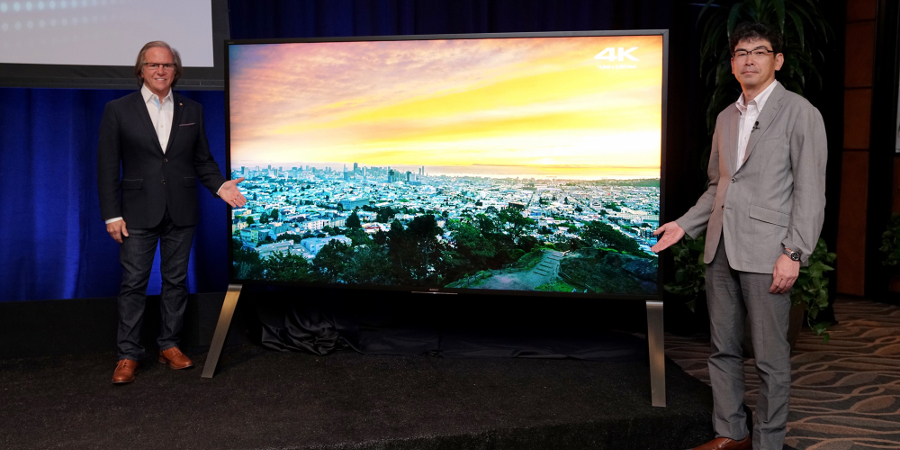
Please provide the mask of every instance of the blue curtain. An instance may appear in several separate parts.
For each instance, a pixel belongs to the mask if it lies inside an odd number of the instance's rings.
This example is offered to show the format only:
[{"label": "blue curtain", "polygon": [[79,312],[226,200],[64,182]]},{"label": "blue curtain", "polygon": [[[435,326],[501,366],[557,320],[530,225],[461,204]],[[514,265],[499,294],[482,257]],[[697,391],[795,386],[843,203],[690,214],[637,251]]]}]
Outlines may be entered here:
[{"label": "blue curtain", "polygon": [[[5,199],[0,212],[0,301],[11,301],[116,296],[119,282],[118,246],[106,233],[99,211],[96,184],[96,151],[99,123],[105,103],[130,91],[0,88],[0,191]],[[231,36],[236,39],[367,35],[480,33],[493,32],[568,31],[600,29],[675,28],[690,20],[679,21],[679,2],[640,0],[234,0],[230,2]],[[196,231],[188,283],[191,293],[224,291],[227,284],[227,222],[225,204],[201,191],[200,207],[203,218]],[[225,159],[224,92],[180,92],[204,105],[208,137],[213,155],[224,171]],[[148,293],[159,293],[158,257]]]},{"label": "blue curtain", "polygon": [[[7,195],[5,220],[0,220],[0,301],[98,297],[116,296],[121,272],[118,263],[118,245],[107,235],[100,215],[96,184],[96,156],[100,118],[106,102],[125,95],[131,91],[44,89],[0,89],[0,191]],[[188,282],[191,291],[224,290],[228,269],[220,262],[226,260],[226,209],[223,202],[203,194],[200,205],[203,222],[197,229]],[[181,92],[205,105],[207,131],[213,156],[225,170],[224,92]],[[160,284],[157,259],[148,292],[159,294]]]}]

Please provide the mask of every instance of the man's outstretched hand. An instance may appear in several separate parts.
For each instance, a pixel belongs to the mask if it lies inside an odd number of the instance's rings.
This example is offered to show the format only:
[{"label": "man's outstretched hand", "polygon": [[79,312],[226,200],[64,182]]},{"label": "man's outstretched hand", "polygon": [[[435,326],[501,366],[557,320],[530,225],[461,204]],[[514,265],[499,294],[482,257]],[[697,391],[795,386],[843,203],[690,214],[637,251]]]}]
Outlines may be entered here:
[{"label": "man's outstretched hand", "polygon": [[237,187],[237,183],[244,181],[244,176],[237,179],[226,181],[219,190],[218,194],[221,199],[233,207],[241,207],[246,204],[247,200]]},{"label": "man's outstretched hand", "polygon": [[681,240],[685,234],[684,230],[675,222],[669,222],[656,229],[653,233],[656,236],[663,235],[658,240],[657,244],[650,248],[654,253],[658,253],[661,251],[666,249]]}]

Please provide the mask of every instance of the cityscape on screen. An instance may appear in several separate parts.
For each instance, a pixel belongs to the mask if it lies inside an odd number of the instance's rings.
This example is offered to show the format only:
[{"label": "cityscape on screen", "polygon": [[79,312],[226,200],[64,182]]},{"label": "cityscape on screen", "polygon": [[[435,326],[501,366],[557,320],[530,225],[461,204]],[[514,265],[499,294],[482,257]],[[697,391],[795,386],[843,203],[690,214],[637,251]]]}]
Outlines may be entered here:
[{"label": "cityscape on screen", "polygon": [[321,42],[233,45],[229,48],[229,137],[231,178],[247,178],[240,186],[249,203],[231,211],[232,280],[457,290],[461,289],[628,295],[657,295],[658,259],[648,248],[656,242],[651,232],[659,225],[662,103],[662,37],[650,35]]}]

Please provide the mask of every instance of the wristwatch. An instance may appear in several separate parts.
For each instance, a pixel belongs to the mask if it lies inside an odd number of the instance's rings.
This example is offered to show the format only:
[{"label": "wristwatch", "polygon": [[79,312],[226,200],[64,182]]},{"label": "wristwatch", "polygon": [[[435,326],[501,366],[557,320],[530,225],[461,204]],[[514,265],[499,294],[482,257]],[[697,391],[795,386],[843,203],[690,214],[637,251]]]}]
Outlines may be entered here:
[{"label": "wristwatch", "polygon": [[801,257],[801,253],[797,251],[793,251],[785,247],[783,253],[788,256],[789,256],[792,261],[800,261]]}]

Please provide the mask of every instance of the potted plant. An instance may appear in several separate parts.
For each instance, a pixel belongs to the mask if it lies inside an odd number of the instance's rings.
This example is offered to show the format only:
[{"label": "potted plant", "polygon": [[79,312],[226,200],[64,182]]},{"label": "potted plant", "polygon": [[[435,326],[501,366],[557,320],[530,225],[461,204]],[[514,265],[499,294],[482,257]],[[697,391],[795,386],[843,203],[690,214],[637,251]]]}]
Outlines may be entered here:
[{"label": "potted plant", "polygon": [[686,236],[678,243],[671,247],[675,269],[675,282],[664,285],[664,289],[684,299],[686,307],[692,312],[696,312],[697,302],[705,300],[705,273],[706,267],[703,261],[704,255],[705,235],[700,235],[696,240]]},{"label": "potted plant", "polygon": [[[827,273],[834,270],[832,265],[837,255],[828,251],[825,241],[820,238],[806,266],[801,266],[799,275],[791,290],[790,297],[792,302],[791,319],[788,338],[792,348],[796,342],[805,316],[807,325],[826,342],[831,338],[826,329],[831,323],[815,321],[819,313],[829,306],[828,284],[829,280]],[[705,301],[705,274],[706,266],[703,261],[704,249],[704,235],[694,239],[686,238],[671,247],[676,268],[675,281],[665,284],[664,289],[684,299],[686,305],[691,311],[695,311],[698,303]],[[745,339],[745,348],[752,354],[752,345],[748,335]],[[897,225],[900,227],[900,218]]]},{"label": "potted plant", "polygon": [[889,220],[885,231],[882,235],[882,246],[878,249],[886,255],[881,264],[890,267],[892,274],[890,282],[892,291],[896,291],[900,290],[897,285],[900,284],[900,279],[897,278],[900,273],[900,215],[894,213]]},{"label": "potted plant", "polygon": [[[807,318],[806,323],[817,335],[822,336],[824,342],[828,342],[830,336],[826,331],[830,323],[816,321],[818,314],[829,306],[829,279],[826,272],[834,271],[833,262],[836,258],[836,254],[828,251],[825,241],[820,238],[813,252],[810,256],[807,266],[801,266],[799,275],[790,293],[793,306],[801,306]],[[792,344],[797,340],[794,336]],[[795,332],[799,333],[799,329]]]}]

